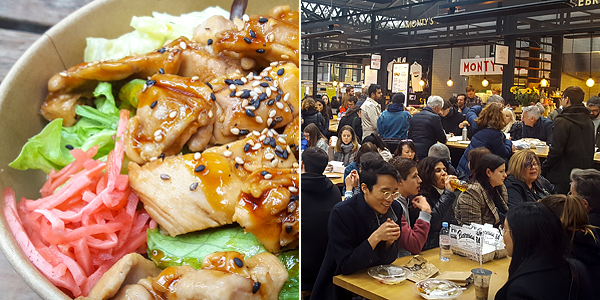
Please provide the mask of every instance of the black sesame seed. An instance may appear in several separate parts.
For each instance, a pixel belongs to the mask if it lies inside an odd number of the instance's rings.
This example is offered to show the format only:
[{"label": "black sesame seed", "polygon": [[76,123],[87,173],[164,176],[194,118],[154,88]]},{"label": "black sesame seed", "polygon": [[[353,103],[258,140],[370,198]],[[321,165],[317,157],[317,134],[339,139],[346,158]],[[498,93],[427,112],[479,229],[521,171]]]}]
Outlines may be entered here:
[{"label": "black sesame seed", "polygon": [[215,95],[213,94],[215,93],[211,93],[210,96],[211,100],[215,101],[216,99]]},{"label": "black sesame seed", "polygon": [[279,145],[275,145],[275,151],[279,152],[283,152],[283,148]]},{"label": "black sesame seed", "polygon": [[250,96],[250,91],[246,89],[244,89],[242,94],[239,96],[244,99],[251,97]]},{"label": "black sesame seed", "polygon": [[72,145],[68,144],[64,146],[66,147],[66,148],[70,150],[73,150],[74,148]]},{"label": "black sesame seed", "polygon": [[230,79],[225,79],[224,82],[228,85],[230,85],[234,83],[234,81]]},{"label": "black sesame seed", "polygon": [[281,95],[277,95],[275,99],[277,100],[275,101],[280,101],[282,97]]},{"label": "black sesame seed", "polygon": [[253,294],[256,294],[259,290],[261,286],[261,283],[259,282],[257,282],[253,284],[253,291],[252,289]]},{"label": "black sesame seed", "polygon": [[297,194],[293,195],[290,196],[290,201],[295,201],[299,200],[299,195]]},{"label": "black sesame seed", "polygon": [[234,90],[232,90],[230,94],[230,97],[235,97],[236,95],[236,91]]},{"label": "black sesame seed", "polygon": [[281,116],[276,116],[274,119],[274,121],[278,122],[282,122],[283,121],[283,117]]},{"label": "black sesame seed", "polygon": [[247,135],[249,132],[249,130],[245,129],[241,129],[239,133],[241,135]]},{"label": "black sesame seed", "polygon": [[261,87],[265,87],[265,88],[269,87],[269,84],[266,82],[261,82],[260,85]]},{"label": "black sesame seed", "polygon": [[260,54],[266,53],[265,52],[265,50],[263,49],[257,49],[256,52]]},{"label": "black sesame seed", "polygon": [[286,226],[285,231],[287,231],[285,232],[289,234],[291,233],[293,228],[291,227],[293,226]]},{"label": "black sesame seed", "polygon": [[278,151],[275,151],[275,153],[278,157],[283,158],[283,153]]},{"label": "black sesame seed", "polygon": [[282,154],[283,154],[283,158],[286,159],[288,159],[288,155],[289,155],[287,150],[284,150]]},{"label": "black sesame seed", "polygon": [[161,74],[165,74],[165,72],[163,68],[159,68],[159,73]]},{"label": "black sesame seed", "polygon": [[244,85],[244,82],[240,79],[236,79],[235,81],[234,79],[234,83],[237,85]]},{"label": "black sesame seed", "polygon": [[283,90],[278,88],[278,91],[277,91],[279,95],[283,95]]},{"label": "black sesame seed", "polygon": [[163,53],[167,50],[165,48],[161,48],[157,50],[158,52],[162,54]]},{"label": "black sesame seed", "polygon": [[234,259],[234,263],[235,263],[237,267],[242,268],[243,266],[243,261],[240,259],[236,257]]},{"label": "black sesame seed", "polygon": [[290,109],[291,113],[294,113],[294,109],[295,110],[293,106],[292,105],[288,103],[288,105]]},{"label": "black sesame seed", "polygon": [[247,143],[244,145],[244,152],[248,152],[251,148],[251,145]]},{"label": "black sesame seed", "polygon": [[234,166],[237,170],[239,168],[239,164],[237,163],[236,162]]},{"label": "black sesame seed", "polygon": [[276,139],[274,138],[272,138],[270,142],[270,146],[273,148],[279,147],[278,146],[276,143]]},{"label": "black sesame seed", "polygon": [[250,38],[246,37],[244,37],[244,41],[249,44],[251,44],[252,40]]},{"label": "black sesame seed", "polygon": [[297,144],[294,143],[290,144],[290,148],[291,146],[292,148],[296,146],[296,145]]},{"label": "black sesame seed", "polygon": [[269,129],[271,129],[275,127],[277,123],[274,119],[273,122],[272,122],[270,126],[269,124]]},{"label": "black sesame seed", "polygon": [[245,110],[246,115],[248,115],[250,117],[255,117],[255,115],[253,111],[254,110],[248,109]]},{"label": "black sesame seed", "polygon": [[207,44],[207,45],[211,45],[213,42],[213,40],[212,39],[208,39]]},{"label": "black sesame seed", "polygon": [[264,77],[265,80],[270,82],[274,80],[270,77],[268,76],[267,76]]},{"label": "black sesame seed", "polygon": [[213,89],[213,86],[208,82],[204,83],[211,89]]},{"label": "black sesame seed", "polygon": [[254,105],[255,109],[258,109],[260,105],[260,101],[255,101]]},{"label": "black sesame seed", "polygon": [[295,151],[298,152],[299,150],[299,145],[296,145],[295,147]]},{"label": "black sesame seed", "polygon": [[[226,145],[226,149],[228,150],[229,149],[229,145]],[[237,126],[237,123],[234,125]]]},{"label": "black sesame seed", "polygon": [[157,100],[156,100],[152,102],[150,106],[151,110],[152,109],[157,105]]},{"label": "black sesame seed", "polygon": [[263,17],[264,18],[261,18],[259,19],[259,23],[264,23],[268,22],[268,19]]},{"label": "black sesame seed", "polygon": [[266,137],[263,141],[263,144],[266,145],[270,145],[271,138],[270,137]]},{"label": "black sesame seed", "polygon": [[256,33],[252,30],[249,30],[249,34],[252,38],[256,38],[257,37]]},{"label": "black sesame seed", "polygon": [[262,176],[264,176],[271,173],[267,172],[269,171],[264,170],[260,172],[261,177]]},{"label": "black sesame seed", "polygon": [[266,99],[267,97],[266,93],[262,93],[259,97],[259,101],[262,101]]},{"label": "black sesame seed", "polygon": [[283,69],[285,68],[280,68],[277,72],[277,73],[279,76],[283,75],[285,70]]},{"label": "black sesame seed", "polygon": [[194,170],[196,172],[201,172],[205,170],[205,165],[201,165],[197,166]]},{"label": "black sesame seed", "polygon": [[266,43],[263,43],[263,46],[266,46]]},{"label": "black sesame seed", "polygon": [[170,176],[166,174],[161,174],[160,177],[162,180],[169,180],[170,178]]},{"label": "black sesame seed", "polygon": [[191,192],[192,191],[193,191],[197,189],[198,185],[198,184],[199,183],[195,182],[191,184],[189,188]]},{"label": "black sesame seed", "polygon": [[159,157],[160,159],[164,159],[165,158],[165,154],[163,152]]},{"label": "black sesame seed", "polygon": [[154,80],[147,80],[146,83],[147,86],[149,87],[155,84],[157,82]]},{"label": "black sesame seed", "polygon": [[269,105],[267,106],[272,106],[274,104],[275,100],[273,99],[269,99],[267,103]]}]

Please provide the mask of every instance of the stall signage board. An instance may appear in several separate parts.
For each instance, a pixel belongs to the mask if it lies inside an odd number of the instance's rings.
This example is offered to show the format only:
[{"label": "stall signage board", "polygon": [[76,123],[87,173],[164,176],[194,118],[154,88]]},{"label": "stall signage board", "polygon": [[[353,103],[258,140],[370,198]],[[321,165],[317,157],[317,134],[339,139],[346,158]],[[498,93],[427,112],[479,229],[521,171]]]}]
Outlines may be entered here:
[{"label": "stall signage board", "polygon": [[326,89],[326,93],[329,99],[332,99],[332,97],[336,96],[336,91],[335,87],[331,86],[327,86]]},{"label": "stall signage board", "polygon": [[[392,87],[392,92],[395,93],[401,92],[407,95],[408,93],[409,68],[409,64],[405,63],[405,64],[393,64]],[[406,98],[405,101],[406,103]]]},{"label": "stall signage board", "polygon": [[508,64],[508,59],[509,47],[504,45],[495,45],[496,48],[495,53],[495,64],[501,64],[505,65]]},{"label": "stall signage board", "polygon": [[466,76],[473,75],[485,75],[483,74],[492,75],[501,75],[503,71],[503,66],[498,65],[494,62],[494,58],[486,58],[488,59],[480,58],[476,58],[472,59],[461,59],[460,68],[460,75]]},{"label": "stall signage board", "polygon": [[366,86],[369,86],[371,84],[377,84],[377,75],[378,71],[376,70],[371,69],[370,66],[365,66],[365,82]]},{"label": "stall signage board", "polygon": [[379,70],[381,66],[381,55],[373,54],[371,56],[371,64],[370,68],[374,70]]}]

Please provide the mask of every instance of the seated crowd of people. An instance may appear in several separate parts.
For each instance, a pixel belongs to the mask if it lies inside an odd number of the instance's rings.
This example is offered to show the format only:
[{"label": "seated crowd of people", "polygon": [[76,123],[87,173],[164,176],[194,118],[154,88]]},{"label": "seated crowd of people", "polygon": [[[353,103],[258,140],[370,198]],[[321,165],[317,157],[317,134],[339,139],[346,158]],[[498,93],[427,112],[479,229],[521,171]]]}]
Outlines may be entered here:
[{"label": "seated crowd of people", "polygon": [[[551,120],[542,116],[541,109],[535,105],[523,108],[522,121],[516,121],[513,112],[505,108],[503,98],[497,95],[489,96],[485,105],[474,93],[471,87],[467,87],[467,95],[460,95],[450,101],[437,96],[430,96],[424,109],[411,115],[404,106],[404,94],[393,95],[391,104],[381,114],[381,88],[375,84],[365,90],[368,97],[359,101],[355,95],[342,98],[341,109],[350,102],[352,107],[345,107],[336,139],[328,139],[319,126],[310,122],[315,114],[303,114],[303,129],[306,140],[301,152],[302,240],[301,290],[311,299],[352,299],[352,293],[333,284],[333,277],[340,274],[350,274],[373,266],[392,263],[396,258],[439,247],[439,234],[443,222],[458,225],[475,223],[492,225],[502,231],[507,252],[511,258],[508,280],[496,295],[496,299],[600,299],[600,171],[594,169],[594,157],[600,110],[600,98],[592,97],[584,104],[585,94],[581,88],[572,86],[564,90],[559,113]],[[465,127],[471,141],[457,165],[452,165],[451,152],[446,144],[448,136],[461,134]],[[540,139],[550,145],[550,151],[543,161],[530,149],[517,150],[511,141],[527,137]],[[323,173],[331,160],[342,161],[345,168],[342,192]],[[455,188],[461,179],[468,181],[468,188],[462,192]]]}]

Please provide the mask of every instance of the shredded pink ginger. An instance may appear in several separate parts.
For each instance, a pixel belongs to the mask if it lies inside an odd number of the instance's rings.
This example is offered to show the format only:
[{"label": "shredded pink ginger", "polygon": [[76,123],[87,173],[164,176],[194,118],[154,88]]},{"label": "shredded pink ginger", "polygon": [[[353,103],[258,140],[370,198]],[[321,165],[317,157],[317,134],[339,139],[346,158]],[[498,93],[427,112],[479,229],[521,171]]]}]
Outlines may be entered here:
[{"label": "shredded pink ginger", "polygon": [[93,159],[99,147],[94,147],[85,152],[80,149],[70,151],[76,160],[58,172],[52,171],[41,190],[42,199],[30,200],[23,198],[17,205],[14,191],[10,187],[4,190],[5,205],[4,213],[8,223],[19,245],[34,265],[56,286],[75,297],[86,295],[100,278],[112,265],[126,254],[134,252],[144,252],[146,248],[146,231],[148,227],[156,227],[155,223],[144,210],[137,210],[139,199],[129,186],[128,176],[120,174],[124,155],[124,146],[121,138],[125,130],[129,114],[128,110],[121,110],[115,149],[109,154],[107,162],[101,162]]}]

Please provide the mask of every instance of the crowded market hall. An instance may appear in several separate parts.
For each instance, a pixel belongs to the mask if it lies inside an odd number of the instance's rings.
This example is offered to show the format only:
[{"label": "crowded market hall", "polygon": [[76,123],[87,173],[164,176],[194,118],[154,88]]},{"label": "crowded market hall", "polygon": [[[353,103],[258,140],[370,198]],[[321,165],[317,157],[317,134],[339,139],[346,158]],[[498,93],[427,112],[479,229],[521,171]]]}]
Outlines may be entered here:
[{"label": "crowded market hall", "polygon": [[506,1],[484,0],[310,0],[302,1],[301,50],[301,202],[301,299],[331,299],[600,299],[600,84],[600,2],[591,0]]}]

